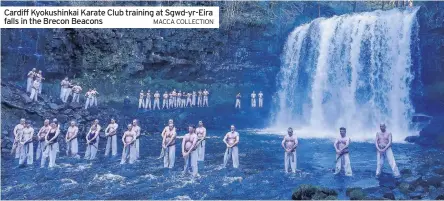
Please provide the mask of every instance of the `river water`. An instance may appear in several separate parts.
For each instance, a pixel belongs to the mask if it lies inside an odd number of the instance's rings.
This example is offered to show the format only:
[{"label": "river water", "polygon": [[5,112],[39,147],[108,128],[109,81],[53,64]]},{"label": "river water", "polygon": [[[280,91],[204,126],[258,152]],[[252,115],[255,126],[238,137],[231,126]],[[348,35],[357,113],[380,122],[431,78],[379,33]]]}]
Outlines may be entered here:
[{"label": "river water", "polygon": [[[284,172],[283,163],[284,154],[280,144],[282,140],[281,135],[263,133],[259,134],[252,131],[240,131],[240,169],[221,168],[225,146],[222,141],[225,131],[208,131],[209,138],[206,145],[206,159],[204,164],[200,164],[199,177],[194,179],[187,175],[182,175],[182,171],[184,162],[180,155],[180,149],[176,148],[176,163],[174,169],[170,171],[163,169],[163,160],[156,160],[159,155],[161,142],[160,135],[145,136],[141,138],[141,160],[132,165],[119,165],[122,144],[119,144],[119,156],[115,158],[107,158],[103,157],[105,146],[103,138],[99,147],[99,158],[95,161],[90,162],[83,159],[74,159],[66,158],[63,149],[56,162],[60,166],[54,169],[40,168],[40,161],[35,162],[33,166],[18,168],[18,161],[9,156],[2,156],[2,178],[1,194],[3,199],[291,199],[292,190],[300,184],[314,184],[332,188],[340,191],[339,198],[345,198],[344,192],[346,187],[374,187],[379,185],[379,181],[374,177],[376,165],[376,156],[374,144],[367,142],[353,142],[352,135],[351,154],[351,163],[354,175],[350,179],[343,176],[333,176],[332,171],[334,166],[335,154],[333,146],[333,139],[299,139],[300,145],[297,150],[298,158],[298,168],[302,172],[294,174]],[[413,158],[421,156],[424,150],[416,144],[393,144],[393,150],[400,170],[405,168],[414,169]],[[80,142],[80,153],[83,157],[85,149],[84,142]],[[391,173],[387,163],[384,169],[386,173]]]}]

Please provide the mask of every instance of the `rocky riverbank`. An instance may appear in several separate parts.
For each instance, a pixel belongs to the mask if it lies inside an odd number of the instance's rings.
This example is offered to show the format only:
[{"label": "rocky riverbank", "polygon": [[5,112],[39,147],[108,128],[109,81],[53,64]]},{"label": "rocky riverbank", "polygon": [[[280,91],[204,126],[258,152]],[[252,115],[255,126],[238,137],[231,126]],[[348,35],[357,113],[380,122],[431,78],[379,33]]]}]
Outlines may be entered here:
[{"label": "rocky riverbank", "polygon": [[362,200],[381,200],[385,199],[394,200],[418,200],[416,199],[440,200],[444,199],[444,154],[438,149],[428,148],[427,150],[423,150],[422,157],[416,161],[417,163],[412,169],[401,169],[401,177],[397,179],[392,177],[391,173],[383,173],[380,178],[378,178],[379,183],[375,186],[366,188],[354,186],[343,189],[329,189],[322,187],[310,185],[301,185],[296,188],[292,195],[292,199],[296,200],[307,199],[339,199]]}]

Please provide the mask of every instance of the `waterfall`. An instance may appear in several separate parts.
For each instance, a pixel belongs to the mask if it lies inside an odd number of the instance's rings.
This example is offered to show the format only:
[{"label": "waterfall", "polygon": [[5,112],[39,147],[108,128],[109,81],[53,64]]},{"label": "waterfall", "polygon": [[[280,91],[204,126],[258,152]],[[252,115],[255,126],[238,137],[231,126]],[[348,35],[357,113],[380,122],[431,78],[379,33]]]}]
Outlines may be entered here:
[{"label": "waterfall", "polygon": [[384,122],[396,141],[400,141],[413,132],[410,125],[412,115],[414,111],[410,98],[410,91],[414,73],[412,63],[411,43],[416,41],[414,32],[419,28],[416,22],[416,13],[418,8],[408,8],[404,10],[395,9],[387,11],[378,11],[316,19],[310,23],[295,28],[289,36],[284,48],[282,58],[282,64],[278,77],[278,105],[274,120],[274,128],[285,131],[287,127],[291,126],[299,129],[297,134],[302,137],[333,137],[338,135],[340,126],[345,126],[350,137],[358,140],[373,139],[380,123]]}]

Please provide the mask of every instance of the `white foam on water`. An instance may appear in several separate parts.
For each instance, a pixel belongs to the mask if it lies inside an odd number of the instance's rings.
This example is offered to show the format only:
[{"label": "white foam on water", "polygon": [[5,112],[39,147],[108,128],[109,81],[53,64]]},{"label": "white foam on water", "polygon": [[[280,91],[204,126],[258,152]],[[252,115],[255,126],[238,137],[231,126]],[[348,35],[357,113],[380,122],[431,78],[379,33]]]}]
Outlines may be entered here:
[{"label": "white foam on water", "polygon": [[112,183],[119,182],[123,182],[125,179],[125,177],[119,175],[108,173],[100,175],[97,174],[95,175],[92,181],[95,182],[101,183],[103,182],[107,183],[108,182]]},{"label": "white foam on water", "polygon": [[242,182],[243,178],[241,177],[224,177],[223,180],[223,182],[222,186],[226,186],[232,183],[237,182]]}]

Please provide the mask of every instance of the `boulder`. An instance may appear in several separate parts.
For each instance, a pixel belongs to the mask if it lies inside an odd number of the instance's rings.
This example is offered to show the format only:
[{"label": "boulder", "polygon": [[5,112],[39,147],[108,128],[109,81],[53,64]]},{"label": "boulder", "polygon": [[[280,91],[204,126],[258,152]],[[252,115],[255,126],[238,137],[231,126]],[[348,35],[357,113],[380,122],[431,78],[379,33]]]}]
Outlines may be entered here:
[{"label": "boulder", "polygon": [[69,104],[69,108],[70,107],[73,109],[79,109],[83,107],[82,104],[74,102],[72,102]]},{"label": "boulder", "polygon": [[67,109],[62,112],[67,115],[68,115],[72,113],[74,111],[71,109]]},{"label": "boulder", "polygon": [[400,172],[402,176],[411,175],[412,173],[413,172],[409,169],[402,169]]},{"label": "boulder", "polygon": [[434,168],[433,172],[440,175],[444,175],[444,168],[440,168],[442,167],[435,169]]},{"label": "boulder", "polygon": [[395,196],[393,192],[388,192],[384,194],[383,197],[384,198],[391,200],[395,200]]},{"label": "boulder", "polygon": [[415,200],[420,199],[423,197],[423,193],[419,192],[413,192],[407,195],[410,197],[410,198]]},{"label": "boulder", "polygon": [[63,108],[65,106],[63,105],[58,105],[54,103],[49,103],[49,107],[53,110],[59,110]]},{"label": "boulder", "polygon": [[410,191],[410,184],[405,182],[401,182],[398,187],[401,192],[405,194],[408,194]]},{"label": "boulder", "polygon": [[419,137],[420,136],[409,136],[405,138],[405,141],[410,143],[414,143],[418,141]]},{"label": "boulder", "polygon": [[366,199],[366,193],[361,189],[359,188],[357,188],[355,189],[351,191],[350,190],[349,196],[350,200],[362,200]]},{"label": "boulder", "polygon": [[337,199],[337,197],[338,193],[334,190],[311,185],[303,184],[302,184],[293,192],[292,197],[293,200],[309,200],[313,199],[324,200],[328,198],[329,200],[333,199]]},{"label": "boulder", "polygon": [[444,194],[440,195],[439,195],[434,199],[437,200],[444,200]]}]

